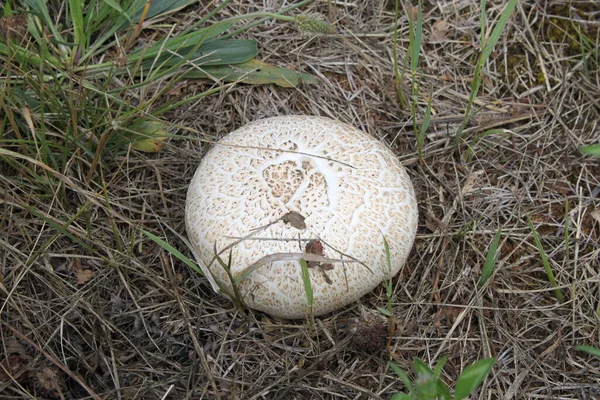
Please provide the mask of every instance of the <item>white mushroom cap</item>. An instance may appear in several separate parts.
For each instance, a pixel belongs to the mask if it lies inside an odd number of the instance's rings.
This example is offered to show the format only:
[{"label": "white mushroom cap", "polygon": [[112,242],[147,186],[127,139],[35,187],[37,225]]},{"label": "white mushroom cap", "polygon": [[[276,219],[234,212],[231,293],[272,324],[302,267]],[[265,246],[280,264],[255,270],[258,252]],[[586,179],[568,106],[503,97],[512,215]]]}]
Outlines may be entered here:
[{"label": "white mushroom cap", "polygon": [[[224,268],[215,258],[215,248],[224,262],[230,262],[231,275],[235,278],[252,266],[251,272],[236,285],[247,306],[283,318],[302,318],[310,314],[298,253],[320,253],[312,248],[323,245],[322,257],[348,262],[311,261],[309,272],[314,297],[313,306],[314,316],[327,313],[353,302],[399,271],[406,260],[415,238],[418,214],[416,198],[409,176],[397,158],[383,143],[347,124],[326,118],[307,116],[289,116],[264,119],[244,126],[223,138],[204,157],[189,187],[186,206],[186,227],[195,257],[216,291],[224,290],[232,294],[232,285]],[[384,243],[384,236],[390,245],[391,271],[387,267]]]}]

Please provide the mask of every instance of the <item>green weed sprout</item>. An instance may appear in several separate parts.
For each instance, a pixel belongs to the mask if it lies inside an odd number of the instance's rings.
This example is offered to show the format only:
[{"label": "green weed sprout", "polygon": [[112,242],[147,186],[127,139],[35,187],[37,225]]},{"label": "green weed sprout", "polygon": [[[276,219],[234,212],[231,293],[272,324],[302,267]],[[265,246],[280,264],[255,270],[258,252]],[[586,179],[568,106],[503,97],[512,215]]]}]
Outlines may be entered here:
[{"label": "green weed sprout", "polygon": [[482,83],[484,67],[490,57],[495,46],[499,40],[519,0],[509,0],[501,14],[495,26],[486,41],[486,33],[484,20],[486,5],[486,0],[482,0],[481,5],[482,10],[481,27],[481,48],[479,56],[477,60],[473,76],[470,94],[467,105],[464,119],[458,128],[455,137],[455,142],[457,146],[461,144],[462,133],[475,113],[471,111],[476,98]]},{"label": "green weed sprout", "polygon": [[443,357],[433,370],[427,366],[424,362],[417,358],[413,359],[413,368],[416,379],[413,383],[406,373],[392,361],[387,364],[396,374],[403,383],[408,391],[408,393],[395,393],[390,400],[461,400],[466,398],[472,394],[483,382],[491,370],[496,361],[495,357],[479,360],[463,370],[456,383],[453,397],[447,385],[442,381],[440,377],[443,367],[446,362],[446,357]]}]

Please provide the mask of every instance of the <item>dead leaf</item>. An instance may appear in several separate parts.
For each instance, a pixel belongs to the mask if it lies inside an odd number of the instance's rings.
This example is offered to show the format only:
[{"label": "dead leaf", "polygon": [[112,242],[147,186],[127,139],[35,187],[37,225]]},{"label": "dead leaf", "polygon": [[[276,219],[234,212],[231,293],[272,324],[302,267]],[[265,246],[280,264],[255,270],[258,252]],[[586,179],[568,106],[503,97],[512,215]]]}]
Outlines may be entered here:
[{"label": "dead leaf", "polygon": [[410,16],[412,19],[412,21],[417,21],[418,17],[418,10],[419,10],[417,6],[413,6],[410,2],[406,2],[405,5],[406,8],[410,14]]},{"label": "dead leaf", "polygon": [[430,214],[426,214],[426,226],[431,232],[435,232],[438,228],[442,230],[446,230],[449,226],[443,222],[432,215]]},{"label": "dead leaf", "polygon": [[485,172],[483,171],[470,172],[466,179],[466,181],[463,186],[461,192],[463,196],[466,196],[474,192],[478,189],[479,185],[478,184],[480,176]]},{"label": "dead leaf", "polygon": [[449,38],[447,36],[450,26],[445,20],[441,19],[436,21],[433,25],[431,29],[430,40],[432,42],[438,42],[445,41]]},{"label": "dead leaf", "polygon": [[76,282],[78,285],[82,285],[86,283],[92,279],[95,275],[94,271],[90,269],[84,269],[81,262],[81,259],[76,258],[70,264],[71,268],[75,271],[76,277]]},{"label": "dead leaf", "polygon": [[4,344],[3,350],[6,351],[0,363],[0,381],[5,381],[9,379],[7,374],[11,375],[13,379],[22,384],[28,378],[27,369],[28,366],[31,361],[31,356],[27,354],[26,348],[13,338],[9,338]]},{"label": "dead leaf", "polygon": [[281,219],[284,223],[289,224],[293,227],[300,230],[306,229],[305,218],[304,216],[303,216],[299,213],[295,211],[290,211],[282,217],[281,218]]},{"label": "dead leaf", "polygon": [[464,307],[454,306],[442,306],[436,314],[434,318],[438,319],[438,324],[443,318],[449,323],[453,323],[465,309]]},{"label": "dead leaf", "polygon": [[17,39],[22,38],[26,35],[27,31],[27,21],[24,15],[16,15],[12,16],[8,16],[0,17],[0,36],[6,40],[12,37]]}]

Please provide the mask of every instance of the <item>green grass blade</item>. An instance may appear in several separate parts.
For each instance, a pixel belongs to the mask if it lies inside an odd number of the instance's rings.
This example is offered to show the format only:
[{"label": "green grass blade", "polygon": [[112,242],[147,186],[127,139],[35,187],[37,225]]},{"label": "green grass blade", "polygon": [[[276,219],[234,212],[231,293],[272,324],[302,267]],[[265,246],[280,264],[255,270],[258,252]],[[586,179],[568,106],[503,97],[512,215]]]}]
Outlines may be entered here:
[{"label": "green grass blade", "polygon": [[313,291],[310,276],[308,264],[306,261],[301,259],[300,261],[301,271],[301,276],[303,283],[308,305],[311,311],[312,316],[313,302],[314,298],[313,297]]},{"label": "green grass blade", "polygon": [[487,25],[486,4],[486,0],[481,0],[480,7],[481,8],[480,13],[480,43],[484,44],[487,31]]},{"label": "green grass blade", "polygon": [[415,79],[415,75],[417,71],[419,58],[421,52],[422,44],[423,29],[422,18],[422,2],[423,1],[419,0],[417,7],[417,18],[411,43],[411,71],[413,74],[413,79]]},{"label": "green grass blade", "polygon": [[235,23],[235,21],[221,21],[210,26],[187,34],[180,35],[170,38],[165,41],[161,41],[148,47],[142,48],[131,53],[128,57],[129,62],[134,62],[141,59],[153,59],[163,52],[167,49],[173,52],[177,52],[184,48],[198,48],[206,41],[230,29]]},{"label": "green grass blade", "polygon": [[497,259],[499,243],[501,237],[502,231],[501,226],[496,233],[488,250],[485,262],[483,267],[481,276],[478,283],[478,286],[481,287],[487,282],[493,271]]},{"label": "green grass blade", "polygon": [[404,109],[406,106],[406,101],[402,88],[402,80],[403,74],[400,73],[398,56],[398,44],[399,12],[399,0],[395,0],[394,5],[394,17],[395,25],[394,23],[393,42],[393,66],[396,89],[397,94],[399,101],[401,109]]},{"label": "green grass blade", "polygon": [[388,332],[389,336],[388,341],[388,346],[396,327],[395,318],[392,302],[393,291],[391,255],[390,252],[389,244],[384,234],[383,236],[384,246],[386,261],[386,265],[388,273],[388,276],[386,284],[386,291],[387,309],[382,313],[388,317]]},{"label": "green grass blade", "polygon": [[309,84],[316,83],[315,77],[311,75],[297,72],[287,68],[273,66],[254,59],[244,63],[233,65],[224,65],[203,67],[200,69],[193,69],[183,74],[187,78],[208,78],[233,82],[241,82],[247,84],[265,84],[272,83],[282,87],[290,88],[295,87],[301,84]]},{"label": "green grass blade", "polygon": [[110,7],[130,20],[130,18],[125,14],[123,9],[122,8],[116,1],[112,0],[102,0],[102,2]]},{"label": "green grass blade", "polygon": [[482,50],[476,64],[472,82],[471,89],[465,113],[465,117],[463,121],[460,125],[455,135],[455,141],[456,145],[459,145],[464,129],[472,117],[471,112],[475,99],[477,96],[482,80],[482,75],[483,69],[494,48],[501,36],[519,0],[509,0],[488,39],[485,43],[482,40]]},{"label": "green grass blade", "polygon": [[300,261],[301,269],[301,275],[306,295],[307,299],[307,303],[310,307],[312,309],[314,297],[312,296],[314,295],[311,282],[310,280],[310,276],[308,264],[305,260],[301,259]]},{"label": "green grass blade", "polygon": [[392,296],[392,283],[391,281],[392,277],[391,256],[390,251],[389,244],[385,236],[383,238],[384,244],[384,248],[386,259],[386,265],[388,272],[388,283],[386,286],[386,294],[389,304]]},{"label": "green grass blade", "polygon": [[417,150],[419,159],[422,160],[423,156],[422,151],[425,139],[426,132],[428,131],[430,123],[432,104],[432,96],[430,96],[424,116],[422,124],[417,137]]},{"label": "green grass blade", "polygon": [[488,40],[485,44],[483,52],[481,56],[483,62],[487,61],[491,54],[494,48],[501,36],[519,0],[509,0],[509,1],[505,8],[502,12],[498,21],[496,25],[492,31]]},{"label": "green grass blade", "polygon": [[41,20],[44,27],[48,29],[52,34],[54,39],[59,42],[66,42],[61,34],[58,27],[54,23],[54,22],[50,16],[50,13],[44,0],[24,0],[24,2],[31,10],[33,14],[37,16]]},{"label": "green grass blade", "polygon": [[594,145],[589,145],[579,148],[580,152],[581,152],[588,155],[592,155],[598,157],[600,157],[600,144],[592,144]]},{"label": "green grass blade", "polygon": [[459,377],[456,383],[454,400],[461,400],[472,394],[483,382],[493,367],[496,361],[495,358],[481,359],[465,369]]},{"label": "green grass blade", "polygon": [[597,357],[600,358],[600,349],[596,347],[589,346],[583,345],[581,345],[576,347],[577,350],[585,352],[589,354]]},{"label": "green grass blade", "polygon": [[85,32],[85,27],[83,11],[83,2],[80,0],[68,0],[69,10],[73,33],[73,41],[80,46],[81,51],[85,53],[88,43],[88,38]]},{"label": "green grass blade", "polygon": [[176,257],[202,276],[204,276],[204,272],[200,268],[200,267],[164,240],[149,232],[144,230],[141,231],[152,240],[159,245],[169,253]]},{"label": "green grass blade", "polygon": [[487,130],[478,135],[472,140],[469,143],[466,150],[465,157],[466,161],[469,162],[472,160],[475,155],[475,149],[479,142],[487,136],[500,135],[507,133],[507,131],[503,128],[499,128],[497,129],[493,129]]},{"label": "green grass blade", "polygon": [[[62,235],[70,239],[89,252],[90,254],[99,255],[98,251],[73,234],[68,231],[68,227],[72,225],[76,218],[86,209],[89,204],[88,202],[76,215],[72,217],[66,222],[58,221],[39,210],[29,205],[24,204],[20,205],[29,211],[29,212],[37,217],[56,230],[56,234],[45,242],[41,247],[44,251],[48,247],[57,239]],[[42,253],[38,252],[34,255],[32,257],[36,258]],[[27,262],[33,261],[33,258],[29,258]]]},{"label": "green grass blade", "polygon": [[[411,56],[410,55],[411,83],[411,112],[413,124],[413,131],[418,135],[417,132],[421,132],[417,128],[417,117],[420,80],[417,76],[417,72],[422,45],[422,35],[423,31],[422,22],[422,2],[419,0],[416,9],[416,21],[414,21],[413,8],[412,6],[408,5],[409,29],[409,39],[410,43],[409,48]],[[417,142],[419,139],[419,135],[417,137]]]},{"label": "green grass blade", "polygon": [[389,317],[393,315],[392,305],[391,305],[393,292],[392,277],[392,273],[391,256],[390,251],[389,244],[385,236],[383,237],[384,243],[384,247],[386,259],[386,265],[388,272],[388,277],[386,287],[386,294],[387,300]]},{"label": "green grass blade", "polygon": [[541,241],[537,232],[530,217],[527,214],[527,221],[531,231],[537,248],[541,258],[542,263],[546,272],[547,277],[551,285],[551,286],[555,288],[554,292],[556,297],[561,303],[565,301],[564,296],[561,290],[557,288],[558,286],[554,274],[552,270],[547,256],[543,248]]}]

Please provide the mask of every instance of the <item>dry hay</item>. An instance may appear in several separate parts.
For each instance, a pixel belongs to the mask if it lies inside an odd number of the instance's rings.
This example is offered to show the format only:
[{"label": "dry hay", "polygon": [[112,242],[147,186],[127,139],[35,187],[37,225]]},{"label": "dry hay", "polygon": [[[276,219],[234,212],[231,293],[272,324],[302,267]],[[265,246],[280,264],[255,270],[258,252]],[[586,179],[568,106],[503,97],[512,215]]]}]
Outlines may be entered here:
[{"label": "dry hay", "polygon": [[[352,345],[352,321],[386,305],[384,287],[338,313],[319,319],[311,330],[306,322],[276,321],[258,313],[238,314],[228,300],[214,294],[207,282],[144,236],[140,230],[149,230],[189,255],[182,241],[172,232],[184,233],[183,214],[187,185],[207,145],[199,139],[214,140],[252,120],[281,114],[314,114],[332,117],[354,125],[386,142],[407,166],[417,188],[421,217],[417,241],[407,266],[395,281],[394,307],[400,328],[389,352],[405,371],[415,356],[433,364],[444,354],[449,356],[443,379],[452,384],[463,368],[478,359],[494,356],[499,360],[483,388],[484,398],[596,398],[600,397],[600,367],[597,360],[573,348],[580,344],[599,346],[600,162],[580,154],[576,148],[600,139],[600,70],[597,50],[584,61],[576,41],[578,28],[599,44],[598,7],[592,2],[541,2],[522,0],[488,64],[477,106],[482,108],[464,134],[473,151],[471,160],[465,158],[466,146],[456,152],[453,137],[467,103],[479,42],[479,8],[475,1],[425,2],[425,41],[420,68],[419,118],[431,97],[434,112],[423,150],[423,163],[418,163],[410,112],[398,107],[391,59],[393,8],[382,2],[318,2],[307,9],[324,13],[335,23],[338,34],[312,38],[299,34],[290,23],[266,22],[244,34],[259,40],[261,60],[306,71],[320,77],[320,83],[295,89],[240,85],[171,112],[169,120],[198,131],[170,141],[161,153],[148,155],[132,152],[105,160],[101,175],[86,183],[85,163],[75,163],[65,173],[79,188],[56,191],[54,198],[40,196],[34,186],[17,185],[14,180],[1,177],[0,261],[1,339],[0,393],[3,399],[22,398],[29,394],[47,398],[89,398],[92,391],[102,398],[143,399],[291,399],[386,398],[403,387],[386,366],[387,353],[366,354]],[[566,301],[559,304],[547,279],[525,217],[532,218]],[[488,247],[499,227],[503,228],[502,246],[493,278],[480,290],[477,284]],[[174,98],[192,95],[210,87],[210,82],[188,82],[169,94]],[[260,10],[258,6],[236,1],[224,11],[233,14]],[[408,26],[405,14],[401,17],[400,54],[404,59]],[[490,26],[503,7],[503,2],[490,2],[487,13]],[[199,8],[186,10],[182,20],[192,23],[203,11]],[[504,128],[504,133],[482,135],[491,128]],[[73,218],[66,233],[57,229]],[[280,3],[267,1],[266,10]]]}]

